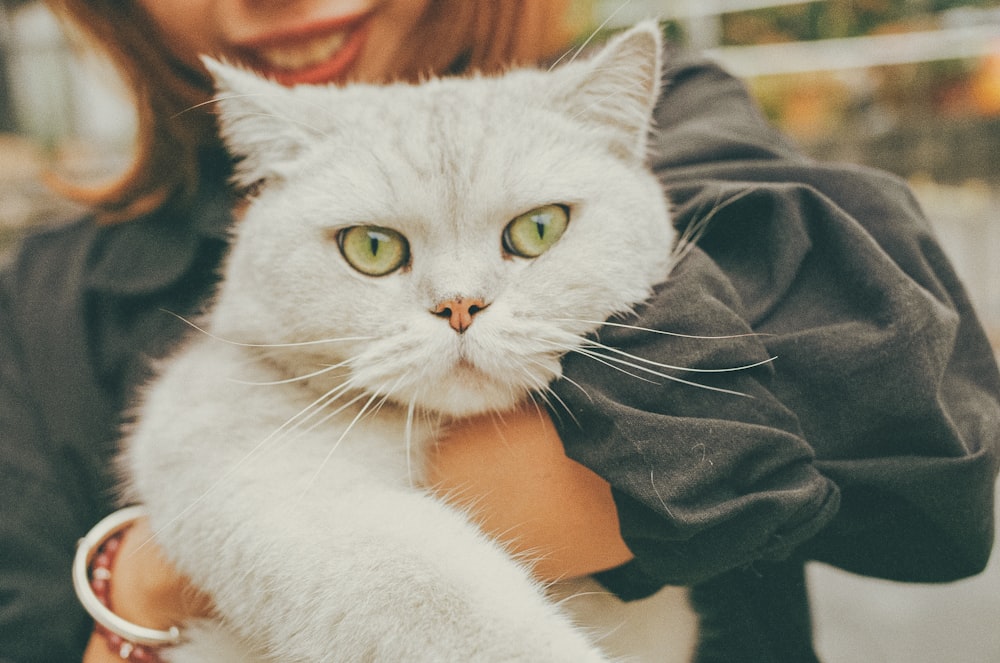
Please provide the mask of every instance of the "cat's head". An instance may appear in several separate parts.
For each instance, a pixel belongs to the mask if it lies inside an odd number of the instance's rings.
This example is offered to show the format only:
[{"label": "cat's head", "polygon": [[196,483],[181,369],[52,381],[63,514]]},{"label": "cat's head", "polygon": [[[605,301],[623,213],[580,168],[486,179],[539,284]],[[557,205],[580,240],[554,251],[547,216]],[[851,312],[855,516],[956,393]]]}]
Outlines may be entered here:
[{"label": "cat's head", "polygon": [[510,407],[561,374],[559,358],[608,317],[641,303],[668,272],[674,235],[661,187],[646,166],[646,142],[660,81],[661,40],[655,24],[643,24],[614,40],[594,57],[546,71],[517,70],[503,76],[436,79],[419,84],[282,87],[218,63],[207,63],[218,83],[221,127],[230,150],[239,158],[238,178],[258,188],[238,225],[214,319],[217,334],[254,344],[294,344],[327,339],[331,342],[272,349],[271,356],[298,374],[346,361],[327,376],[405,404],[456,415]]}]

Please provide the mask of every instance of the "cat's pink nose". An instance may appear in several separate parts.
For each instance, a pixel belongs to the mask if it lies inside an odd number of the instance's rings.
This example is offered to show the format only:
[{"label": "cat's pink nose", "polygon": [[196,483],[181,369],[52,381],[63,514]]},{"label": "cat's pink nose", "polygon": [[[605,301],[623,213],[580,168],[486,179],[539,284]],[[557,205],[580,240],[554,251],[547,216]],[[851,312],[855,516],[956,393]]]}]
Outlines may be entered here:
[{"label": "cat's pink nose", "polygon": [[465,332],[472,324],[474,316],[488,306],[482,299],[458,297],[441,302],[432,310],[433,314],[439,317],[448,319],[450,327],[460,334]]}]

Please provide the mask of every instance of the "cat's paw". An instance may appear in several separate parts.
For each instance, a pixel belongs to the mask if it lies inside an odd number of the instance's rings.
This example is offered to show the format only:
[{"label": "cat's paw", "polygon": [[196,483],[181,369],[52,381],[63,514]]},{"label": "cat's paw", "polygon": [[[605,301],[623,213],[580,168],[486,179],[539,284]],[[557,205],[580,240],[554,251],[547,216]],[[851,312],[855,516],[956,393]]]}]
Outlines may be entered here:
[{"label": "cat's paw", "polygon": [[612,660],[603,654],[587,630],[574,625],[570,618],[557,607],[540,596],[527,593],[512,601],[511,593],[496,592],[486,600],[469,601],[467,597],[447,596],[448,592],[439,587],[436,597],[430,598],[423,604],[424,614],[418,616],[418,610],[408,610],[402,619],[397,612],[393,621],[368,618],[365,625],[373,627],[374,648],[366,653],[367,659],[385,663],[404,661],[419,663],[607,663]]},{"label": "cat's paw", "polygon": [[578,632],[571,637],[562,637],[554,639],[549,645],[537,652],[533,652],[530,657],[523,660],[532,663],[608,663],[612,661],[584,635]]},{"label": "cat's paw", "polygon": [[473,647],[473,655],[469,656],[469,650],[464,651],[465,655],[457,657],[463,661],[473,660],[491,663],[609,663],[610,659],[595,645],[593,640],[585,630],[572,625],[564,615],[553,610],[545,615],[536,614],[530,623],[508,624],[508,628],[495,629],[504,622],[502,617],[490,625],[478,647]]}]

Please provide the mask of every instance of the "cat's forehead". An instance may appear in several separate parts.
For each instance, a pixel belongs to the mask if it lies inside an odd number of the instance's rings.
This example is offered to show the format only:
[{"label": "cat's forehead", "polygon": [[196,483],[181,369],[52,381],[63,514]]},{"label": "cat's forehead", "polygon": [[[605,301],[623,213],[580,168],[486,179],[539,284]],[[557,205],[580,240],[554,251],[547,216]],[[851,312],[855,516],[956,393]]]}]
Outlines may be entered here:
[{"label": "cat's forehead", "polygon": [[554,202],[570,184],[572,167],[586,161],[586,147],[573,137],[573,124],[541,102],[542,81],[531,75],[507,76],[502,78],[442,79],[419,85],[363,86],[315,91],[310,103],[317,109],[317,123],[326,126],[313,148],[306,175],[317,186],[329,186],[332,192],[394,209],[405,203],[416,212],[439,213],[442,206],[456,211],[502,206],[509,212],[530,204]]},{"label": "cat's forehead", "polygon": [[[342,87],[303,87],[295,91],[305,109],[309,109],[318,127],[344,130],[343,138],[351,138],[350,133],[368,131],[422,133],[431,138],[444,127],[450,132],[467,128],[487,133],[495,125],[528,117],[551,115],[553,110],[544,101],[546,88],[552,88],[554,78],[537,71],[523,70],[496,77],[475,76],[434,79],[417,84],[401,83],[386,85],[369,85],[359,84]],[[539,122],[521,125],[522,129],[529,131]]]}]

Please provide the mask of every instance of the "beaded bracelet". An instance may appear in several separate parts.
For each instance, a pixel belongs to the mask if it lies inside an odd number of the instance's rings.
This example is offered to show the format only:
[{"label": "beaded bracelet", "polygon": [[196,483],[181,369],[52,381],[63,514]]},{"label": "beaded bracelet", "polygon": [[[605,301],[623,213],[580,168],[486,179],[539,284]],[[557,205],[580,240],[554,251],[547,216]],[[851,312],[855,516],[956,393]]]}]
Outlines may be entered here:
[{"label": "beaded bracelet", "polygon": [[102,635],[112,651],[116,652],[121,659],[134,663],[162,663],[157,651],[163,647],[177,644],[181,641],[179,629],[175,626],[167,630],[152,629],[133,624],[114,613],[110,604],[111,570],[125,532],[136,520],[144,515],[142,507],[134,506],[114,512],[99,522],[78,544],[72,570],[74,587],[82,605],[95,621],[95,631]]}]

